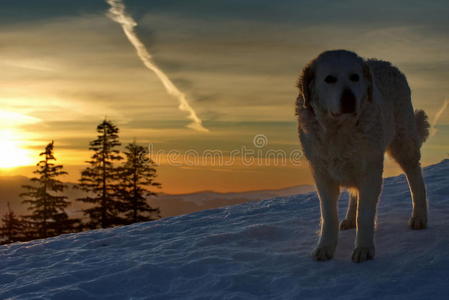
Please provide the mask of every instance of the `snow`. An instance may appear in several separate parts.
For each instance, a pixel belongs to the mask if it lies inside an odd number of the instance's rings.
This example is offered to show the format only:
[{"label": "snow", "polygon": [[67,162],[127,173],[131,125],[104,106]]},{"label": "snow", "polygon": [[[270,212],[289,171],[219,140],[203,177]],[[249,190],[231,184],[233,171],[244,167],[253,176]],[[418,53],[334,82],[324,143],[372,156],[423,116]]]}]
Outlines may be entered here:
[{"label": "snow", "polygon": [[[315,193],[254,202],[122,227],[60,236],[53,238],[9,245],[0,247],[0,299],[233,299],[447,299],[449,291],[449,159],[429,167],[424,171],[430,205],[430,222],[428,230],[410,231],[406,224],[411,211],[411,202],[404,175],[386,179],[379,209],[376,237],[376,259],[360,264],[353,264],[350,259],[355,234],[354,230],[342,232],[335,259],[328,262],[314,262],[310,254],[318,238],[319,218],[319,204]],[[343,217],[346,201],[340,201],[340,213]]]}]

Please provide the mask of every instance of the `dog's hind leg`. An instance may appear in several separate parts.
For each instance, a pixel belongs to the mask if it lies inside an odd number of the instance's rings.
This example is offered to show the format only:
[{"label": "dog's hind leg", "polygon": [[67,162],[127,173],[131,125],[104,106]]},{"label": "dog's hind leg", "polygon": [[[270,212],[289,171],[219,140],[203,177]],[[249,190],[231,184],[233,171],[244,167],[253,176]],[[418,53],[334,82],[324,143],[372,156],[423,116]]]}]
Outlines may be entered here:
[{"label": "dog's hind leg", "polygon": [[427,207],[426,192],[420,165],[420,152],[418,144],[410,139],[402,138],[396,140],[390,145],[389,152],[393,158],[397,161],[406,175],[412,199],[413,207],[412,215],[409,221],[409,226],[413,229],[417,230],[426,228],[427,224]]},{"label": "dog's hind leg", "polygon": [[425,229],[427,226],[427,204],[425,187],[424,182],[422,177],[422,173],[420,165],[417,165],[405,168],[405,170],[412,196],[413,206],[413,210],[412,215],[409,221],[409,226],[413,229],[417,230],[421,229]]},{"label": "dog's hind leg", "polygon": [[340,223],[340,230],[347,230],[351,229],[356,228],[356,223],[357,205],[358,197],[356,192],[355,191],[351,191],[349,197],[349,201],[345,219]]}]

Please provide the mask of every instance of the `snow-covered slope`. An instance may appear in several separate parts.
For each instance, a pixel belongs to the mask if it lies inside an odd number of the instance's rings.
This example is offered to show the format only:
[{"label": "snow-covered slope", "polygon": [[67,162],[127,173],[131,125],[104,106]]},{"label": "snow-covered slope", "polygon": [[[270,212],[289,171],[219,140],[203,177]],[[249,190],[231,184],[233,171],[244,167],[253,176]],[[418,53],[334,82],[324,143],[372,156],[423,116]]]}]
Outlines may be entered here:
[{"label": "snow-covered slope", "polygon": [[[410,198],[404,177],[400,176],[386,179],[378,218],[376,259],[362,264],[354,264],[350,260],[355,231],[342,232],[335,259],[328,262],[314,262],[309,255],[316,243],[319,218],[319,207],[315,193],[249,203],[118,228],[88,232],[0,247],[0,299],[176,299],[409,299],[447,299],[449,294],[449,159],[427,168],[424,172],[430,201],[430,227],[425,231],[410,231],[406,223],[411,210]],[[341,215],[346,205],[346,201],[341,201]]]}]

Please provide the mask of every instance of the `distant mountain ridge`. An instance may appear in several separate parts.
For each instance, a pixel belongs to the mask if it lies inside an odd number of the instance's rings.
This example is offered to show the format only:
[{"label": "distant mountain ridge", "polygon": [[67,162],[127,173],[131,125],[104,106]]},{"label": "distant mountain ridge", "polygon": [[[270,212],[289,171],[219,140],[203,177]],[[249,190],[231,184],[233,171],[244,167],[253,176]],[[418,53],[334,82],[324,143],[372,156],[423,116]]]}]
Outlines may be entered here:
[{"label": "distant mountain ridge", "polygon": [[250,201],[254,201],[278,197],[282,197],[307,193],[315,190],[315,187],[311,185],[303,185],[299,186],[289,187],[283,189],[263,190],[240,192],[221,193],[212,191],[204,191],[195,193],[183,194],[161,194],[157,197],[148,201],[155,207],[161,207],[162,217],[181,215],[203,210],[238,204]]},{"label": "distant mountain ridge", "polygon": [[[160,208],[162,217],[166,217],[186,214],[194,212],[252,201],[305,193],[315,190],[312,185],[302,185],[280,189],[237,192],[223,193],[211,191],[205,191],[183,194],[169,194],[161,193],[156,197],[148,200],[152,206]],[[24,176],[0,176],[0,215],[6,211],[8,202],[10,202],[11,209],[18,215],[22,215],[27,213],[26,206],[21,204],[22,200],[19,195],[23,192],[22,185],[29,184],[29,179]],[[84,204],[74,200],[84,195],[82,191],[74,189],[75,183],[67,182],[68,187],[66,194],[72,203],[66,211],[72,216],[81,217],[83,208],[87,206]]]}]

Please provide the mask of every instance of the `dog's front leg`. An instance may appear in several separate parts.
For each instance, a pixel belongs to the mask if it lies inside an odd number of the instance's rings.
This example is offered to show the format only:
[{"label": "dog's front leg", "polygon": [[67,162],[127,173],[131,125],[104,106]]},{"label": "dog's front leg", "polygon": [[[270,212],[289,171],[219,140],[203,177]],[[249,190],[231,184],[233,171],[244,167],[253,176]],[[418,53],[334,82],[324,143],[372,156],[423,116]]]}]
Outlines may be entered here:
[{"label": "dog's front leg", "polygon": [[353,252],[352,259],[355,262],[362,262],[368,260],[373,259],[375,254],[374,237],[375,221],[378,199],[381,192],[382,184],[382,168],[376,167],[378,168],[371,168],[371,173],[364,177],[359,184],[359,199],[357,213],[357,231],[355,247]]},{"label": "dog's front leg", "polygon": [[321,217],[321,227],[320,238],[317,247],[313,253],[314,260],[325,261],[330,259],[333,257],[337,244],[339,227],[338,223],[337,204],[339,193],[339,185],[326,174],[314,172],[314,176],[320,201]]}]

